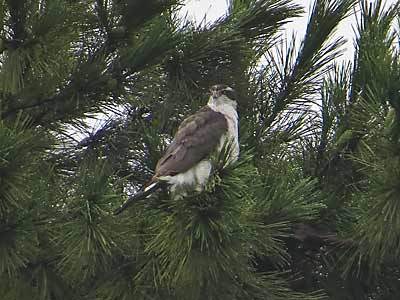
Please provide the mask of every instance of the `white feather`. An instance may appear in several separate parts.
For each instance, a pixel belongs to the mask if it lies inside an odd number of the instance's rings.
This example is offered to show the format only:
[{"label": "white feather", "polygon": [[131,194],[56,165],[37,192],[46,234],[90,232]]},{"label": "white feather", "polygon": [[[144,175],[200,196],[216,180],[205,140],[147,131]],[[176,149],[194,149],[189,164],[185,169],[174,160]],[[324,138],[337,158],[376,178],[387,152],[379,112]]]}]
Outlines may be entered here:
[{"label": "white feather", "polygon": [[144,193],[145,192],[149,190],[154,187],[157,183],[158,182],[155,182],[151,184],[144,189]]},{"label": "white feather", "polygon": [[178,174],[174,176],[164,176],[159,179],[164,180],[171,184],[171,191],[174,192],[181,187],[188,186],[195,187],[196,190],[200,191],[207,181],[210,175],[212,166],[210,160],[202,160],[193,167],[183,173]]},{"label": "white feather", "polygon": [[239,155],[239,150],[238,127],[238,115],[236,109],[237,104],[224,95],[222,95],[216,99],[210,97],[208,104],[209,107],[215,111],[223,114],[227,120],[228,126],[228,130],[227,134],[221,137],[219,148],[220,151],[226,141],[233,141],[233,147],[230,159],[229,161],[232,162],[236,161]]},{"label": "white feather", "polygon": [[[236,161],[239,155],[238,126],[238,115],[236,109],[236,102],[231,100],[224,95],[222,95],[215,99],[211,96],[207,105],[215,111],[223,114],[227,121],[228,129],[227,133],[222,136],[217,150],[220,151],[221,149],[227,141],[233,141],[233,148],[229,162],[233,162]],[[211,161],[208,159],[204,159],[188,170],[186,172],[178,174],[174,176],[165,176],[158,178],[167,181],[171,186],[171,190],[174,194],[178,189],[181,194],[181,188],[189,186],[200,192],[206,183],[210,175],[212,167]],[[150,185],[147,189],[151,187]]]}]

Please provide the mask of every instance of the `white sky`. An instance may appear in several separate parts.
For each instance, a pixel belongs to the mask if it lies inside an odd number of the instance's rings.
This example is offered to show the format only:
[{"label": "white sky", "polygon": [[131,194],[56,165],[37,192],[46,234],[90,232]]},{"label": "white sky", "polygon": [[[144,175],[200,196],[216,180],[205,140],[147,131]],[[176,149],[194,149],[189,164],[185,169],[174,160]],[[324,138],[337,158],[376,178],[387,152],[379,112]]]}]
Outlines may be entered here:
[{"label": "white sky", "polygon": [[[181,11],[182,16],[186,15],[190,18],[194,19],[196,22],[200,23],[206,15],[206,21],[213,21],[224,15],[227,9],[229,0],[186,0],[186,4]],[[346,51],[342,57],[344,59],[352,59],[354,52],[354,34],[353,27],[355,23],[355,14],[343,21],[336,32],[336,36],[343,36],[347,41],[345,47]],[[305,13],[302,17],[295,19],[286,26],[286,35],[291,36],[292,32],[295,32],[299,41],[301,39],[305,32],[309,12],[312,6],[313,0],[294,0],[294,2],[302,5],[305,9]],[[89,120],[90,127],[96,128],[103,124],[105,118],[99,117],[97,121],[93,120]],[[396,2],[396,0],[386,0],[386,4],[388,5]],[[82,133],[75,133],[76,136],[80,135]]]},{"label": "white sky", "polygon": [[[187,14],[191,18],[199,22],[206,16],[206,21],[212,21],[225,14],[228,4],[228,0],[187,0],[185,5],[182,10],[182,14]],[[339,26],[335,34],[336,37],[343,36],[346,40],[344,58],[352,59],[354,52],[354,32],[353,28],[356,23],[356,19],[355,14],[353,14],[342,22]],[[294,19],[293,21],[286,26],[286,35],[291,37],[292,31],[296,32],[296,36],[300,40],[305,32],[309,12],[315,0],[295,0],[294,2],[302,5],[305,9],[305,13],[302,17]],[[386,0],[386,4],[389,5],[396,2],[396,0]]]}]

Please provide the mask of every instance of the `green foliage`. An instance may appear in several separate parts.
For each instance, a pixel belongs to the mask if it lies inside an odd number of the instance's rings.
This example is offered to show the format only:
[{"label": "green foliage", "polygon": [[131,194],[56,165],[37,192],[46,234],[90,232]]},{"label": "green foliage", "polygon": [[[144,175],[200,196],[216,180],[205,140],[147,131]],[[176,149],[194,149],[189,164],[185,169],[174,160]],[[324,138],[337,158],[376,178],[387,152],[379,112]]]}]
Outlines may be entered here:
[{"label": "green foliage", "polygon": [[58,263],[59,268],[70,280],[77,281],[84,281],[92,277],[97,273],[105,270],[111,262],[113,255],[118,255],[119,250],[116,246],[120,228],[112,221],[108,211],[111,203],[118,200],[119,195],[112,191],[112,185],[106,173],[106,164],[101,162],[95,163],[83,163],[80,171],[77,175],[79,180],[72,189],[73,193],[69,198],[70,203],[66,203],[66,207],[62,208],[68,219],[56,225],[57,229],[53,237],[56,247],[60,249],[60,260]]},{"label": "green foliage", "polygon": [[[259,119],[255,124],[264,124],[256,129],[258,139],[262,139],[265,135],[266,131],[273,124],[280,113],[284,111],[290,106],[298,106],[306,104],[315,91],[323,76],[331,67],[330,63],[342,52],[340,48],[345,42],[340,38],[328,43],[330,37],[341,20],[347,16],[355,1],[351,0],[337,1],[330,1],[316,1],[313,8],[307,28],[305,36],[298,51],[296,49],[295,39],[284,41],[278,47],[277,51],[271,51],[267,52],[267,62],[266,66],[259,76],[262,78],[261,85],[262,101],[258,110],[260,110]],[[263,86],[266,85],[267,89]]]},{"label": "green foliage", "polygon": [[46,149],[46,140],[38,136],[39,132],[29,129],[29,120],[20,116],[12,125],[2,121],[0,125],[0,227],[1,236],[0,241],[0,269],[1,277],[6,279],[14,277],[19,273],[19,269],[27,266],[31,260],[35,258],[39,251],[37,244],[38,242],[38,233],[35,227],[34,220],[36,216],[34,208],[37,204],[38,199],[32,198],[34,191],[40,184],[36,178],[41,172],[38,165],[41,160],[45,158],[42,152]]},{"label": "green foliage", "polygon": [[18,207],[23,203],[18,203],[28,196],[24,182],[30,176],[29,168],[32,163],[32,158],[31,154],[32,149],[39,148],[40,144],[35,141],[36,137],[26,129],[27,120],[18,119],[11,128],[3,122],[0,125],[0,137],[1,151],[0,149],[1,161],[0,167],[1,173],[1,214],[2,216],[6,215],[11,208]]},{"label": "green foliage", "polygon": [[[398,31],[392,22],[397,18],[399,3],[385,7],[383,1],[316,0],[311,10],[305,35],[299,39],[282,35],[283,26],[303,13],[302,7],[289,0],[229,0],[227,13],[214,22],[195,24],[179,16],[180,1],[72,0],[0,0],[0,296],[6,300],[41,300],[218,299],[282,299],[385,300],[399,298],[400,216],[399,198],[400,166],[400,71]],[[237,162],[228,162],[229,144],[212,157],[215,167],[205,189],[179,197],[165,189],[133,205],[117,218],[112,212],[150,180],[156,164],[182,120],[205,103],[208,86],[223,82],[238,90],[241,152]],[[358,12],[355,61],[338,64],[335,60],[343,51],[344,38],[332,38],[336,28],[354,9]]]},{"label": "green foliage", "polygon": [[262,203],[265,207],[261,210],[265,212],[265,220],[271,221],[272,220],[286,221],[295,223],[300,221],[312,220],[317,218],[320,210],[325,206],[321,202],[321,198],[322,198],[317,189],[315,181],[307,179],[308,178],[302,179],[295,183],[289,183],[284,181],[284,179],[270,176],[273,178],[266,178],[265,189],[262,194],[264,195],[265,199]]}]

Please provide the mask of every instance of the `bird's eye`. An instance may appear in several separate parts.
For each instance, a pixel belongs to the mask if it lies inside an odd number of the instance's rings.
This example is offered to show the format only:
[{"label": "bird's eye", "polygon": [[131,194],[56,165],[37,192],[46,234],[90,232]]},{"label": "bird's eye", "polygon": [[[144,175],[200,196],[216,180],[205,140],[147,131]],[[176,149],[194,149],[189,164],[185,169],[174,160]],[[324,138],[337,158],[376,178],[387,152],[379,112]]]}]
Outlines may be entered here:
[{"label": "bird's eye", "polygon": [[236,92],[232,89],[224,89],[223,91],[222,89],[222,94],[226,95],[229,99],[236,101]]}]

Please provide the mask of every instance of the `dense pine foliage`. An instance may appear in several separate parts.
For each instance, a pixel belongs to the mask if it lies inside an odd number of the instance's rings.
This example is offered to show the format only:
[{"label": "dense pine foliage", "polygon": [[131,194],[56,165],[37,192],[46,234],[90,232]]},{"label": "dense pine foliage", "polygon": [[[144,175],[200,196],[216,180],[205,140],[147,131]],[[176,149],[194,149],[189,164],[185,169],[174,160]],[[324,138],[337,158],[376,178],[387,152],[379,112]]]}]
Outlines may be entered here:
[{"label": "dense pine foliage", "polygon": [[[182,4],[177,0],[0,0],[0,299],[5,300],[79,300],[178,299],[363,300],[400,299],[400,66],[398,38],[399,5],[384,6],[382,1],[316,0],[311,10],[305,36],[285,36],[284,25],[302,15],[304,9],[289,0],[230,0],[228,13],[213,23],[192,24],[177,13]],[[208,86],[216,83],[228,84],[239,92],[241,156],[237,163],[224,167],[225,154],[215,158],[217,166],[204,192],[173,200],[165,191],[135,204],[118,217],[111,213],[151,178],[153,169],[182,119],[206,103]],[[343,52],[344,39],[331,37],[339,23],[355,11],[359,17],[354,37],[356,50],[355,59],[338,64],[336,59]]]}]

